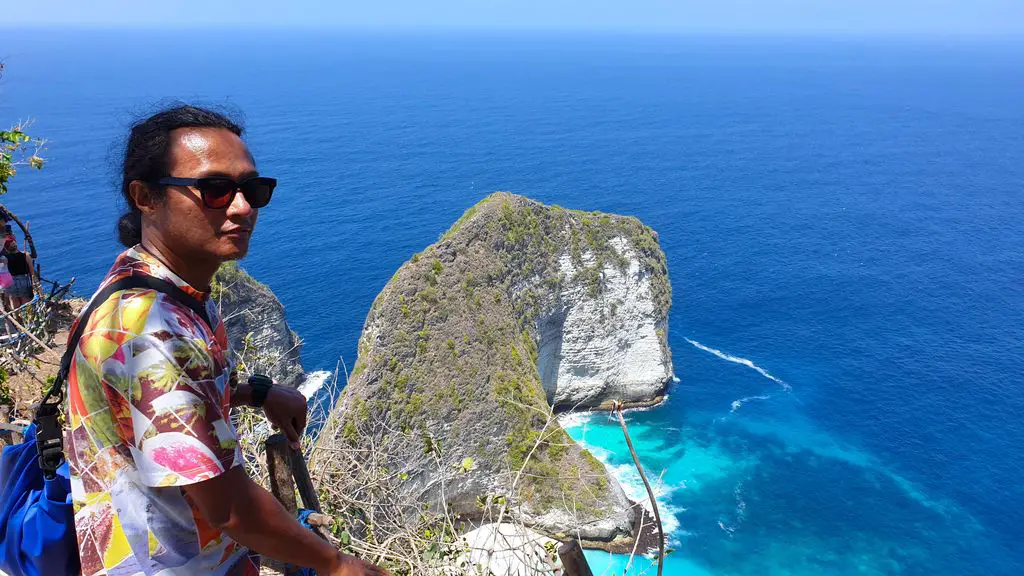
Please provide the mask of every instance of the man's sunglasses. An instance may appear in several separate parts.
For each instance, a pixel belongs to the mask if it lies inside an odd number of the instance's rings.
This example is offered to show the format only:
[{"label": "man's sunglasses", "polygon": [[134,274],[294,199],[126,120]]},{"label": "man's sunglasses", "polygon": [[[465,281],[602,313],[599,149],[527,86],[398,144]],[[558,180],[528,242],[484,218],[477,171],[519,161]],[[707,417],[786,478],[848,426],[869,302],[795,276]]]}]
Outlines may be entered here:
[{"label": "man's sunglasses", "polygon": [[255,176],[239,181],[226,177],[189,178],[165,177],[157,181],[159,185],[195,187],[199,191],[204,205],[210,209],[226,209],[233,202],[236,192],[240,190],[249,204],[254,208],[262,208],[269,204],[272,194],[277,182],[275,178]]}]

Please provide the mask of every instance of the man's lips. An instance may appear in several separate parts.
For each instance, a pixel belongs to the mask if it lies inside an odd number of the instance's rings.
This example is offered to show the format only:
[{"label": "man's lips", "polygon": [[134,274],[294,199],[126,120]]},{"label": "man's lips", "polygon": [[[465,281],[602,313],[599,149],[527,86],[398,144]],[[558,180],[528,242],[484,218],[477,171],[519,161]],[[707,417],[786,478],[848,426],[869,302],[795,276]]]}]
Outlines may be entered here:
[{"label": "man's lips", "polygon": [[250,235],[252,230],[251,228],[240,227],[222,231],[221,230],[220,235],[225,236],[246,236]]}]

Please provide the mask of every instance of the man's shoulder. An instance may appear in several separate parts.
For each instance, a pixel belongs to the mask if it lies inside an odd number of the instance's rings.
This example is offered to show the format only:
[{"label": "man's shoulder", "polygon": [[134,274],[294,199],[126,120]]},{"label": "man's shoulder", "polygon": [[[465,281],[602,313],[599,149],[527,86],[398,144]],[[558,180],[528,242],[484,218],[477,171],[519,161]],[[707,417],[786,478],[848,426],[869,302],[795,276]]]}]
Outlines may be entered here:
[{"label": "man's shoulder", "polygon": [[[182,345],[199,353],[215,348],[228,348],[223,326],[215,305],[207,298],[196,297],[188,288],[181,285],[183,281],[165,271],[162,265],[135,248],[129,248],[118,256],[94,295],[90,304],[75,323],[76,331],[80,322],[86,322],[78,348],[84,351],[91,349],[104,352],[95,356],[102,358],[129,343],[138,348],[173,348],[175,354],[183,353]],[[85,314],[89,309],[93,310],[86,319]]]},{"label": "man's shoulder", "polygon": [[[132,371],[147,372],[160,386],[167,384],[156,375],[173,376],[183,373],[196,382],[214,378],[228,363],[229,350],[218,341],[192,309],[167,294],[148,288],[131,288],[114,292],[99,305],[90,317],[77,346],[77,362],[85,361],[94,372],[106,374],[112,382],[118,379],[108,375],[130,376]],[[130,364],[131,370],[124,372]],[[166,368],[176,365],[175,369]]]},{"label": "man's shoulder", "polygon": [[[206,339],[211,328],[204,329],[205,320],[198,315],[190,306],[174,296],[150,287],[131,287],[112,292],[99,302],[87,321],[85,333],[100,331],[113,331],[132,336],[150,333],[160,333],[163,338],[181,337]],[[210,307],[206,307],[207,315],[211,312]]]}]

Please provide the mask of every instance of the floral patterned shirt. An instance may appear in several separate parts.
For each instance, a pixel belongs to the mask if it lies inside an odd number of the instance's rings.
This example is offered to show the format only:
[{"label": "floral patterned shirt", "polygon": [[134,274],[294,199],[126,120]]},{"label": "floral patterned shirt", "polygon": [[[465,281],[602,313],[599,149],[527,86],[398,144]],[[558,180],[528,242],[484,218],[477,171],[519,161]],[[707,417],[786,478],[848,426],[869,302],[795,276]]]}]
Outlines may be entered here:
[{"label": "floral patterned shirt", "polygon": [[190,308],[159,292],[144,287],[117,292],[94,310],[75,352],[68,380],[68,420],[66,450],[71,472],[76,527],[84,576],[184,575],[205,574],[243,576],[258,575],[258,557],[207,522],[180,487],[210,479],[242,463],[242,457],[229,416],[231,360],[224,325],[208,295],[194,289],[138,245],[120,254],[101,286],[131,275],[150,275],[175,284],[205,304],[213,331]]}]

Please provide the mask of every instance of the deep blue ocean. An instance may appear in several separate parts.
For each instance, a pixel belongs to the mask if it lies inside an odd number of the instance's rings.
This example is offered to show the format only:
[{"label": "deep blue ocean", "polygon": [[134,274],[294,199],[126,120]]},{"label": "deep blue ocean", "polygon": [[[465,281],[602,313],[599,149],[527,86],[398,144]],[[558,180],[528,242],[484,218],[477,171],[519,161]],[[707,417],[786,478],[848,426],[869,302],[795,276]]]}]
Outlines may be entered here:
[{"label": "deep blue ocean", "polygon": [[[567,207],[636,215],[659,232],[675,290],[669,338],[679,379],[666,406],[629,415],[644,463],[657,482],[673,548],[666,574],[763,575],[874,574],[1020,575],[1024,564],[1024,41],[970,39],[650,37],[615,35],[448,34],[410,35],[207,29],[157,32],[13,30],[0,31],[0,55],[8,65],[0,86],[0,125],[35,117],[34,132],[50,139],[45,171],[19,174],[4,202],[31,223],[46,277],[75,278],[79,294],[91,293],[117,251],[117,146],[131,120],[173,99],[230,107],[243,114],[260,170],[281,180],[273,202],[263,213],[246,267],[285,302],[292,327],[305,339],[306,369],[333,369],[340,355],[351,365],[368,305],[402,262],[437,238],[465,209],[493,190],[507,190]],[[602,414],[566,422],[633,490],[637,488],[619,432]],[[625,560],[589,553],[600,574]]]}]

